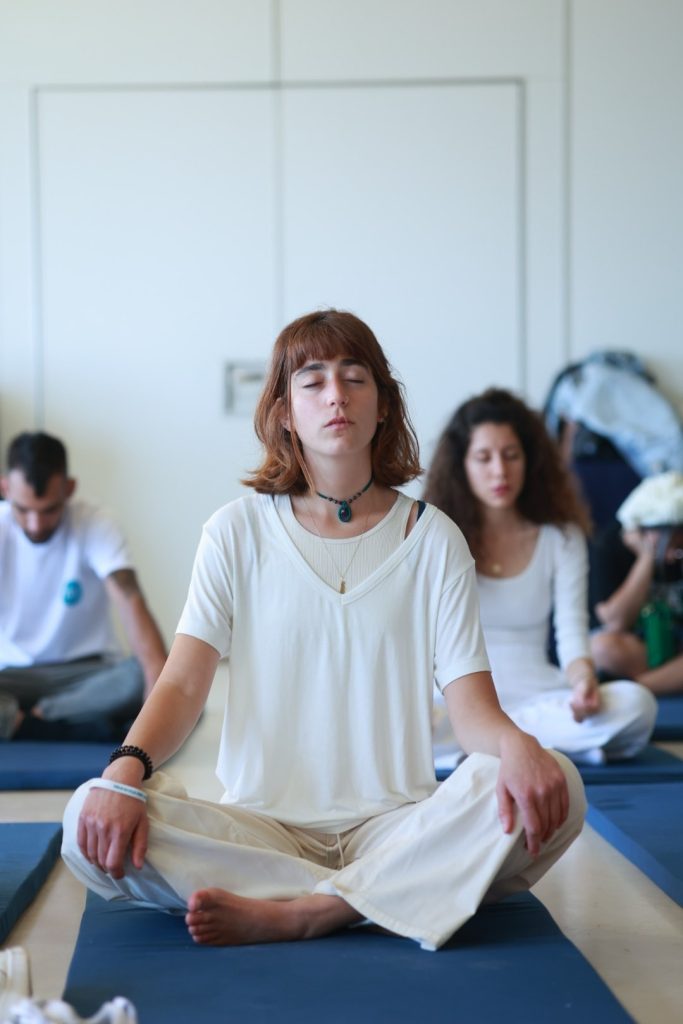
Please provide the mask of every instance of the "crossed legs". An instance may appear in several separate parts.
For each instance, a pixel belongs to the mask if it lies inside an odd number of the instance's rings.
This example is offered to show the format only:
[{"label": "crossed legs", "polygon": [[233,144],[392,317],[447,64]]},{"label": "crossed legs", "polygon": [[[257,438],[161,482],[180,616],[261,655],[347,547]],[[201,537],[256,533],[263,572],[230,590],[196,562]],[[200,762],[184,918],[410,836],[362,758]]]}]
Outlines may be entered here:
[{"label": "crossed legs", "polygon": [[366,919],[390,931],[413,939],[427,949],[437,949],[487,900],[531,887],[581,831],[585,806],[582,784],[569,760],[556,754],[569,782],[571,803],[570,817],[533,860],[526,851],[520,825],[509,835],[502,833],[494,790],[500,762],[487,755],[473,755],[429,798],[373,818],[337,836],[292,827],[228,806],[190,800],[172,779],[157,773],[148,785],[150,840],[145,865],[139,872],[130,864],[123,879],[113,879],[83,858],[76,844],[76,823],[89,783],[76,792],[65,813],[63,856],[68,865],[83,882],[108,899],[131,899],[184,915],[191,935],[197,943],[217,945],[314,938]]}]

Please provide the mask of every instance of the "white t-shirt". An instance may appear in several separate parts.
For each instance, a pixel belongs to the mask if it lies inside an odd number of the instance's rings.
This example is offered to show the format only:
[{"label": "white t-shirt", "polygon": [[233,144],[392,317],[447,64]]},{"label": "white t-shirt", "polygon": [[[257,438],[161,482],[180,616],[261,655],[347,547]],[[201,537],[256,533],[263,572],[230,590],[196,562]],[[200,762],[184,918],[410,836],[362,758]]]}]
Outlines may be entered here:
[{"label": "white t-shirt", "polygon": [[429,505],[405,541],[364,581],[345,594],[338,593],[317,576],[288,535],[275,505],[290,499],[251,494],[222,508],[206,523],[196,558],[187,601],[177,631],[199,638],[230,659],[230,676],[217,770],[226,791],[223,800],[291,824],[335,833],[402,804],[426,798],[435,788],[431,741],[432,687],[488,667],[479,620],[473,561],[458,527]]},{"label": "white t-shirt", "polygon": [[0,668],[67,661],[87,656],[115,652],[118,648],[111,623],[108,597],[103,582],[110,573],[133,565],[125,541],[118,527],[98,509],[82,501],[72,500],[66,505],[63,519],[54,535],[44,544],[32,544],[15,522],[8,502],[0,502]]},{"label": "white t-shirt", "polygon": [[563,673],[549,661],[547,650],[551,612],[553,612],[558,658],[563,668],[576,657],[589,657],[587,589],[587,559],[586,542],[580,530],[573,525],[562,529],[548,525],[541,527],[533,554],[526,568],[514,577],[496,579],[482,574],[477,575],[482,623],[495,684],[503,709],[511,710],[540,693],[568,685]]}]

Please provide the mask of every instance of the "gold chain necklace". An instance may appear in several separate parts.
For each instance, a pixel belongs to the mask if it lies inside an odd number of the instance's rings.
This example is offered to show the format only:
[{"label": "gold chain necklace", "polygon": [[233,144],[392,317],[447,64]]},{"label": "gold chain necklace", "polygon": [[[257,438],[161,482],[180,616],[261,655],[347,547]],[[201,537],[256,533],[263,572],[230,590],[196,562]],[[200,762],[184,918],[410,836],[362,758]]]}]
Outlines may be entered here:
[{"label": "gold chain necklace", "polygon": [[318,527],[316,521],[309,504],[307,495],[303,495],[304,500],[308,516],[314,528],[315,532],[321,541],[329,559],[335,570],[339,578],[339,593],[342,594],[346,593],[346,577],[359,549],[363,542],[369,524],[370,511],[367,512],[365,520],[364,528],[360,535],[344,571],[340,570],[339,566]]},{"label": "gold chain necklace", "polygon": [[479,555],[475,558],[475,562],[479,571],[486,575],[498,576],[502,575],[503,569],[503,563],[498,559],[492,558],[487,548],[481,549]]}]

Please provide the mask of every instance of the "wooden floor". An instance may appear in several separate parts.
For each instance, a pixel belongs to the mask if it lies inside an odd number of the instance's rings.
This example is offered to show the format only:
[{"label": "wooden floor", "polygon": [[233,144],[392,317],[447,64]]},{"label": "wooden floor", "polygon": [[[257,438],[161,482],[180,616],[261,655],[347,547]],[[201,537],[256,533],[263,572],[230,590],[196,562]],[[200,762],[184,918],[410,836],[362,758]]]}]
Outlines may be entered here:
[{"label": "wooden floor", "polygon": [[[550,911],[560,928],[580,949],[638,1024],[680,1024],[683,1020],[683,910],[586,825],[583,835],[533,890]],[[85,893],[60,862],[37,898],[10,935],[5,945],[23,945],[29,952],[35,996],[46,998],[61,995],[77,932]],[[186,746],[166,769],[180,777],[191,794],[217,800],[222,790],[213,773],[220,724],[221,680],[219,675],[206,712]],[[47,792],[2,793],[0,816],[1,821],[59,821],[69,793]],[[683,758],[683,743],[665,745]]]}]

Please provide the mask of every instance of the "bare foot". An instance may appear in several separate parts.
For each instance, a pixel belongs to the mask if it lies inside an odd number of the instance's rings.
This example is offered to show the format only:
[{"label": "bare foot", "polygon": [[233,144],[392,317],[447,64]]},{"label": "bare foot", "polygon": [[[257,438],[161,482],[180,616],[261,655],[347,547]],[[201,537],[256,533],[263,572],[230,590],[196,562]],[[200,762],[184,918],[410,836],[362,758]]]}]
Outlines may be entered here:
[{"label": "bare foot", "polygon": [[195,943],[220,946],[298,940],[324,935],[362,919],[361,915],[339,897],[316,894],[285,901],[245,898],[221,889],[213,888],[198,891],[190,897],[185,922]]}]

